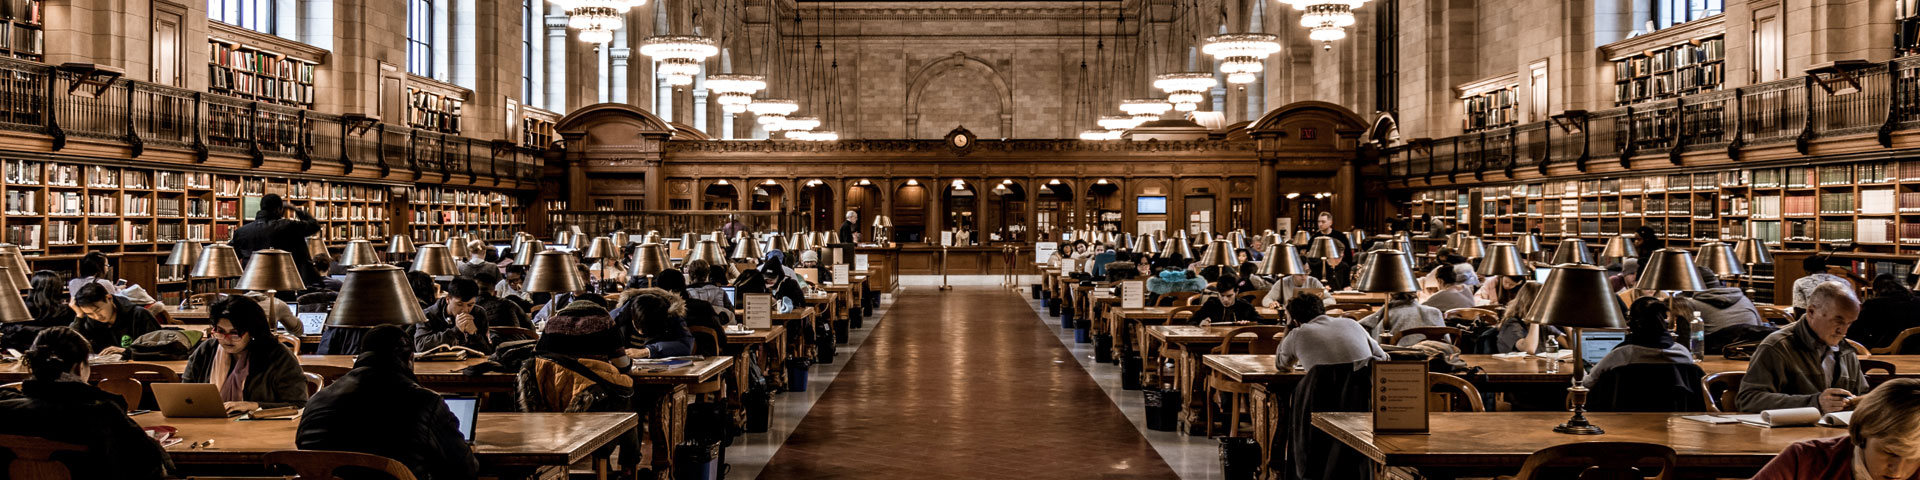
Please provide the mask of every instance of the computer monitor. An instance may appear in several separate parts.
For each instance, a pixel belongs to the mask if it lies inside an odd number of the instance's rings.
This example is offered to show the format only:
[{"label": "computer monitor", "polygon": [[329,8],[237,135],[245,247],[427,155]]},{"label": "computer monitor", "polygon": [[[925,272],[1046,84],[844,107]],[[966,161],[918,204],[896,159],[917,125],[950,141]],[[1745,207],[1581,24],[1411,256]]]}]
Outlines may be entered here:
[{"label": "computer monitor", "polygon": [[442,398],[446,405],[456,418],[459,431],[470,445],[475,441],[476,420],[478,405],[478,397],[447,396]]},{"label": "computer monitor", "polygon": [[1590,368],[1617,346],[1624,342],[1627,332],[1622,330],[1582,329],[1580,333],[1580,348],[1584,363],[1583,368]]},{"label": "computer monitor", "polygon": [[743,304],[737,292],[736,287],[728,286],[723,286],[722,289],[726,298],[734,305],[737,306]]}]

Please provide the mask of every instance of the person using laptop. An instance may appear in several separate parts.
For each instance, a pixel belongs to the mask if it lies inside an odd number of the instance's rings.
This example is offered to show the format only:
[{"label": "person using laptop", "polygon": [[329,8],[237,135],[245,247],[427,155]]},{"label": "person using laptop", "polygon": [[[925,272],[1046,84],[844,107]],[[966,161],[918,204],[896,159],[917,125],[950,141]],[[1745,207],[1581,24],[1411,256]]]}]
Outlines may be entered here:
[{"label": "person using laptop", "polygon": [[491,315],[490,320],[494,321],[494,326],[505,326],[534,329],[528,312],[508,300],[497,295],[494,289],[484,287],[496,283],[500,280],[497,273],[486,271],[478,273],[474,278],[476,285],[480,287],[477,292],[478,298],[476,305]]},{"label": "person using laptop", "polygon": [[[690,299],[696,299],[708,302],[715,313],[714,320],[721,325],[734,323],[733,313],[734,303],[726,288],[715,283],[724,281],[725,272],[724,267],[717,269],[703,260],[693,260],[687,267],[687,274],[690,285],[683,294]],[[714,276],[717,272],[719,276],[718,279]]]},{"label": "person using laptop", "polygon": [[242,297],[230,297],[209,307],[210,326],[206,341],[202,341],[190,355],[181,381],[185,383],[211,383],[218,389],[224,406],[230,412],[249,412],[257,409],[288,406],[301,407],[308,402],[306,379],[295,355],[277,341],[271,330],[265,313],[255,301]]},{"label": "person using laptop", "polygon": [[440,395],[421,386],[413,376],[412,337],[399,327],[384,325],[370,329],[364,336],[352,369],[316,394],[302,413],[295,440],[299,449],[345,451],[383,456],[407,465],[415,477],[424,480],[469,479],[478,476],[479,463],[459,427],[459,421]]},{"label": "person using laptop", "polygon": [[18,389],[0,389],[0,434],[25,436],[82,446],[86,451],[60,458],[73,478],[163,479],[172,467],[168,454],[129,417],[123,397],[103,391],[86,383],[91,373],[87,358],[93,350],[83,336],[68,327],[51,327],[38,334],[25,355],[25,362],[32,374]]},{"label": "person using laptop", "polygon": [[1630,364],[1689,364],[1694,363],[1690,352],[1686,346],[1675,341],[1674,334],[1666,327],[1670,309],[1666,301],[1650,297],[1643,297],[1636,300],[1630,308],[1628,316],[1628,331],[1624,340],[1596,363],[1583,380],[1582,385],[1592,390],[1600,381],[1602,376],[1613,369]]}]

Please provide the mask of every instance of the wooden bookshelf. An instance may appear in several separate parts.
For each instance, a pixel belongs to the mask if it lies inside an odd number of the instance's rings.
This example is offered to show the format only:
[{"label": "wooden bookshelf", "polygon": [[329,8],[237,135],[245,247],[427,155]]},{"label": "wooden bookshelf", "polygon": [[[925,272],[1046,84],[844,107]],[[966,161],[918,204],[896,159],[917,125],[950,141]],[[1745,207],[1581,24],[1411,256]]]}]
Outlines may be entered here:
[{"label": "wooden bookshelf", "polygon": [[1503,128],[1515,125],[1518,119],[1517,84],[1512,84],[1484,92],[1472,94],[1463,99],[1465,107],[1464,131],[1469,133],[1498,128]]},{"label": "wooden bookshelf", "polygon": [[1725,35],[1712,35],[1612,59],[1615,69],[1615,105],[1618,106],[1719,90],[1725,82]]},{"label": "wooden bookshelf", "polygon": [[461,115],[464,101],[450,96],[413,87],[408,87],[408,99],[407,122],[410,127],[450,134],[458,134],[461,130]]},{"label": "wooden bookshelf", "polygon": [[216,37],[209,37],[210,73],[208,91],[214,93],[228,95],[244,99],[311,109],[315,100],[314,77],[319,62]]},{"label": "wooden bookshelf", "polygon": [[555,122],[546,119],[529,117],[522,119],[522,147],[541,149],[550,148],[555,138]]},{"label": "wooden bookshelf", "polygon": [[18,59],[40,61],[44,59],[45,44],[44,33],[44,0],[0,0],[0,54]]},{"label": "wooden bookshelf", "polygon": [[526,228],[526,211],[521,195],[511,192],[429,186],[409,188],[407,195],[408,219],[408,232],[415,243],[439,243],[454,235],[464,235],[483,241],[498,242],[511,240],[513,234]]}]

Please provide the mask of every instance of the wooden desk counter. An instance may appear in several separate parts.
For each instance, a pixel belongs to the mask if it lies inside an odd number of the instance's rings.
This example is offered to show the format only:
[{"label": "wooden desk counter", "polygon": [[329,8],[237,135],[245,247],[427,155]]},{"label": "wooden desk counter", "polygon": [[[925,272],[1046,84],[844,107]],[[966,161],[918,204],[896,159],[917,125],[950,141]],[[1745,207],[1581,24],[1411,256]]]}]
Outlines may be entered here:
[{"label": "wooden desk counter", "polygon": [[[476,420],[476,439],[473,446],[483,470],[491,474],[526,476],[539,467],[565,467],[586,460],[597,449],[611,442],[616,436],[638,426],[638,415],[631,413],[483,413]],[[174,462],[189,468],[194,465],[260,466],[262,453],[294,449],[298,420],[238,421],[225,418],[167,418],[156,412],[133,417],[141,427],[171,425],[183,441],[166,449]],[[210,448],[190,448],[191,444],[211,439],[216,441]]]},{"label": "wooden desk counter", "polygon": [[1596,441],[1656,443],[1671,446],[1678,454],[1679,469],[1719,477],[1747,478],[1793,442],[1846,435],[1847,430],[1818,427],[1762,428],[1743,425],[1710,425],[1679,418],[1689,414],[1588,412],[1587,417],[1607,433],[1589,436],[1558,434],[1551,430],[1570,416],[1565,412],[1503,412],[1495,413],[1436,413],[1429,415],[1431,435],[1375,435],[1369,413],[1314,413],[1312,425],[1383,466],[1417,468],[1430,477],[1512,475],[1532,452],[1555,445]]}]

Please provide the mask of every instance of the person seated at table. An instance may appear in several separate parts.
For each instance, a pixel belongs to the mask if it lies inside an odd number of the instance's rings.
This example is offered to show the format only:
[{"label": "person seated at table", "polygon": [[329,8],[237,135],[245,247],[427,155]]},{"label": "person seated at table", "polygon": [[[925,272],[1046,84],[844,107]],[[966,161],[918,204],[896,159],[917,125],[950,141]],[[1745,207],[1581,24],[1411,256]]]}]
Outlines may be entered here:
[{"label": "person seated at table", "polygon": [[1421,289],[1417,294],[1417,299],[1422,302],[1443,290],[1446,285],[1439,278],[1441,270],[1467,263],[1467,258],[1455,254],[1453,249],[1446,247],[1442,247],[1431,256],[1432,263],[1423,267],[1428,272],[1418,279]]},{"label": "person seated at table", "polygon": [[684,294],[691,299],[697,299],[707,302],[715,310],[717,322],[723,325],[733,322],[734,301],[719,284],[725,281],[725,267],[715,268],[704,260],[694,260],[688,264],[687,276],[690,284]]},{"label": "person seated at table", "polygon": [[343,285],[342,281],[331,277],[335,275],[346,275],[345,268],[336,265],[332,256],[324,251],[312,253],[310,261],[317,271],[323,275],[320,281],[309,287],[317,287],[317,289],[337,292]]},{"label": "person seated at table", "polygon": [[471,277],[477,277],[479,273],[485,272],[492,273],[497,277],[500,273],[499,266],[495,263],[487,260],[489,254],[494,250],[481,240],[472,240],[466,243],[468,258],[456,259],[456,268],[460,276]]},{"label": "person seated at table", "polygon": [[735,288],[736,294],[766,294],[770,293],[764,277],[758,269],[748,269],[740,272],[740,274],[733,280],[732,284]]},{"label": "person seated at table", "polygon": [[492,285],[495,295],[502,298],[515,297],[531,302],[532,298],[529,292],[525,291],[526,266],[520,265],[514,265],[503,268],[500,280]]},{"label": "person seated at table", "polygon": [[[685,312],[681,315],[687,326],[700,326],[712,329],[718,334],[723,328],[723,320],[717,308],[711,302],[691,297],[683,275],[678,270],[668,269],[658,276],[656,283],[657,287],[681,298],[685,303]],[[622,293],[622,304],[644,290],[629,289]]]},{"label": "person seated at table", "polygon": [[1689,364],[1694,363],[1690,352],[1685,345],[1675,342],[1673,334],[1667,327],[1670,311],[1667,302],[1652,297],[1642,297],[1633,304],[1628,313],[1628,331],[1624,341],[1595,363],[1582,382],[1584,387],[1593,388],[1599,383],[1601,375],[1613,369],[1630,364]]},{"label": "person seated at table", "polygon": [[420,385],[414,374],[412,337],[400,327],[383,325],[371,329],[364,335],[352,369],[314,395],[301,415],[295,439],[298,449],[355,452],[382,456],[406,465],[417,480],[468,479],[478,476],[479,466],[474,453],[459,430],[457,419],[439,394]]},{"label": "person seated at table", "polygon": [[89,283],[97,284],[107,289],[108,294],[120,295],[120,288],[111,277],[111,267],[105,254],[96,251],[89,252],[83,256],[78,265],[78,276],[67,282],[67,287],[70,297],[77,297],[82,286]]},{"label": "person seated at table", "polygon": [[1260,268],[1258,264],[1251,262],[1242,262],[1237,270],[1238,276],[1246,286],[1251,287],[1241,290],[1244,292],[1268,292],[1273,284],[1255,273]]},{"label": "person seated at table", "polygon": [[186,383],[212,383],[218,390],[228,412],[249,412],[257,409],[288,406],[301,407],[308,402],[306,379],[296,356],[280,343],[272,332],[265,314],[254,301],[238,296],[210,305],[208,312],[210,324],[206,341],[200,342],[189,356],[181,380]]},{"label": "person seated at table", "polygon": [[67,327],[52,327],[39,332],[24,355],[25,364],[31,373],[18,389],[0,389],[0,434],[31,437],[80,446],[84,452],[55,453],[54,459],[63,462],[73,479],[161,479],[173,468],[168,454],[127,415],[127,406],[122,396],[103,391],[89,384],[90,370],[88,358],[93,349],[81,334]]},{"label": "person seated at table", "polygon": [[1285,275],[1273,282],[1263,301],[1264,306],[1271,308],[1279,308],[1302,291],[1309,289],[1325,293],[1326,289],[1318,278],[1305,274]]},{"label": "person seated at table", "polygon": [[1626,289],[1634,288],[1637,283],[1639,270],[1637,258],[1625,258],[1617,262],[1611,263],[1605,267],[1608,272],[1609,290],[1615,292],[1619,292]]},{"label": "person seated at table", "polygon": [[168,310],[166,304],[156,300],[139,285],[130,285],[122,290],[120,296],[127,299],[136,306],[146,309],[153,316],[160,325],[172,325],[181,323],[174,319]]},{"label": "person seated at table", "polygon": [[1310,319],[1289,330],[1282,340],[1275,358],[1277,368],[1290,372],[1297,365],[1306,371],[1321,365],[1348,364],[1365,360],[1384,360],[1389,359],[1376,339],[1356,322],[1350,319],[1325,316],[1324,302],[1317,295],[1305,294],[1294,297],[1286,305],[1289,316],[1295,319]]},{"label": "person seated at table", "polygon": [[1486,279],[1476,291],[1473,297],[1476,304],[1483,307],[1491,305],[1498,306],[1505,306],[1517,299],[1522,291],[1531,280],[1529,276],[1513,275],[1501,275],[1494,279]]},{"label": "person seated at table", "polygon": [[802,251],[799,257],[799,263],[796,268],[814,269],[815,273],[814,277],[819,283],[824,284],[832,283],[835,279],[832,276],[832,271],[824,265],[820,264],[818,251],[813,250]]},{"label": "person seated at table", "polygon": [[1163,269],[1157,276],[1149,278],[1146,282],[1146,286],[1151,298],[1157,300],[1161,296],[1179,292],[1199,292],[1205,288],[1206,283],[1197,277],[1197,273],[1184,268],[1174,267]]},{"label": "person seated at table", "polygon": [[[1090,244],[1084,240],[1076,240],[1072,243],[1068,258],[1071,262],[1071,270],[1065,273],[1072,274],[1085,274],[1091,272],[1090,259],[1095,255]],[[1076,278],[1082,278],[1082,275],[1072,275]]]},{"label": "person seated at table", "polygon": [[1920,379],[1891,379],[1861,398],[1848,424],[1846,436],[1801,441],[1791,444],[1759,470],[1753,480],[1920,480]]},{"label": "person seated at table", "polygon": [[491,325],[489,311],[477,305],[479,298],[479,286],[473,279],[457,277],[449,283],[446,293],[438,301],[424,309],[425,322],[415,325],[415,346],[423,351],[442,346],[465,347],[484,353],[492,353],[493,347],[488,337],[488,329]]},{"label": "person seated at table", "polygon": [[[600,303],[579,299],[562,307],[545,323],[532,357],[524,361],[516,377],[516,396],[518,409],[523,412],[632,412],[633,378],[611,362],[625,360],[623,330]],[[633,472],[640,461],[639,429],[630,429],[606,449],[620,448],[621,471]]]},{"label": "person seated at table", "polygon": [[[1375,338],[1379,338],[1383,332],[1389,336],[1398,336],[1407,329],[1422,327],[1440,327],[1446,325],[1441,311],[1433,307],[1414,303],[1415,295],[1411,292],[1397,292],[1390,294],[1387,308],[1372,313],[1359,321],[1360,325],[1366,329]],[[1396,345],[1401,346],[1409,346],[1428,339],[1422,334],[1413,334],[1400,338]],[[1387,312],[1388,317],[1383,321],[1381,312]]]},{"label": "person seated at table", "polygon": [[1697,312],[1705,324],[1704,354],[1720,354],[1725,345],[1750,341],[1760,341],[1777,329],[1764,320],[1751,300],[1738,287],[1728,287],[1708,269],[1695,265],[1696,272],[1706,289],[1695,292],[1681,292],[1674,306],[1680,318],[1689,319]]},{"label": "person seated at table", "polygon": [[761,275],[766,280],[763,284],[766,292],[771,294],[775,302],[783,300],[788,301],[794,310],[804,309],[807,305],[806,297],[799,283],[793,276],[789,275],[785,267],[776,262],[769,261],[763,264],[759,270]]},{"label": "person seated at table", "polygon": [[413,296],[423,310],[430,307],[439,299],[441,292],[440,287],[435,281],[432,275],[417,271],[406,271],[406,278]]},{"label": "person seated at table", "polygon": [[676,357],[692,354],[694,340],[687,327],[687,304],[683,297],[662,288],[647,288],[628,291],[619,307],[611,311],[610,315],[623,332],[625,357],[631,359]]},{"label": "person seated at table", "polygon": [[124,347],[140,336],[160,328],[156,319],[144,308],[135,305],[123,297],[111,295],[107,289],[96,282],[90,282],[82,285],[69,305],[75,315],[71,327],[87,338],[89,344],[99,349],[98,353],[104,355],[118,354],[125,351]]},{"label": "person seated at table", "polygon": [[289,333],[298,335],[304,333],[304,326],[287,303],[277,297],[269,296],[264,292],[258,291],[251,291],[244,294],[242,297],[253,301],[265,312],[269,319],[270,328],[278,327]]},{"label": "person seated at table", "polygon": [[532,329],[533,326],[526,309],[508,300],[495,295],[494,289],[483,287],[498,282],[498,276],[492,272],[482,271],[473,280],[478,288],[476,306],[487,312],[491,326],[507,326]]},{"label": "person seated at table", "polygon": [[1858,317],[1861,307],[1848,283],[1828,282],[1817,286],[1808,294],[1808,312],[1801,319],[1766,337],[1754,352],[1737,394],[1737,408],[1743,412],[1756,413],[1766,410],[1787,408],[1816,407],[1827,413],[1846,410],[1848,398],[1868,388],[1854,348],[1844,339],[1848,330]]},{"label": "person seated at table", "polygon": [[1566,345],[1568,340],[1564,331],[1552,326],[1545,326],[1529,322],[1525,318],[1541,287],[1540,282],[1526,281],[1510,301],[1504,303],[1502,317],[1494,347],[1494,353],[1506,353],[1519,352],[1531,354],[1543,351],[1548,339],[1553,339],[1561,345]]},{"label": "person seated at table", "polygon": [[1470,287],[1468,280],[1473,274],[1470,269],[1464,269],[1464,264],[1454,264],[1452,268],[1442,267],[1436,271],[1436,277],[1440,280],[1442,287],[1440,291],[1427,298],[1422,304],[1439,310],[1443,312],[1458,308],[1470,308],[1475,306],[1475,302],[1471,295],[1467,293]]},{"label": "person seated at table", "polygon": [[1874,297],[1863,302],[1859,319],[1848,332],[1847,337],[1870,349],[1890,347],[1895,339],[1904,330],[1920,326],[1920,304],[1915,298],[1912,291],[1906,288],[1895,275],[1883,273],[1876,276],[1872,282]]},{"label": "person seated at table", "polygon": [[1855,286],[1849,279],[1829,272],[1827,266],[1829,257],[1820,255],[1810,255],[1802,261],[1802,268],[1808,274],[1796,280],[1792,283],[1791,303],[1796,315],[1804,315],[1810,308],[1811,294],[1815,288],[1824,283],[1831,282],[1838,282],[1850,290]]},{"label": "person seated at table", "polygon": [[1242,322],[1272,324],[1276,321],[1262,318],[1252,304],[1237,298],[1244,284],[1233,276],[1224,276],[1202,295],[1201,307],[1188,318],[1188,323],[1192,325],[1217,324],[1230,324]]},{"label": "person seated at table", "polygon": [[1113,245],[1102,242],[1097,244],[1094,249],[1095,253],[1091,258],[1091,266],[1089,270],[1092,278],[1098,279],[1106,277],[1106,269],[1107,265],[1113,262],[1119,257]]},{"label": "person seated at table", "polygon": [[24,299],[31,321],[0,324],[0,348],[24,351],[31,347],[33,341],[40,331],[53,327],[66,327],[72,325],[74,320],[74,309],[68,306],[69,296],[63,291],[64,284],[59,275],[49,270],[40,270],[32,274],[29,281],[30,286]]}]

